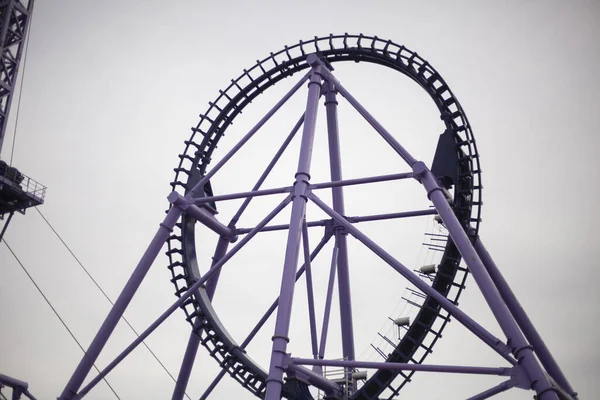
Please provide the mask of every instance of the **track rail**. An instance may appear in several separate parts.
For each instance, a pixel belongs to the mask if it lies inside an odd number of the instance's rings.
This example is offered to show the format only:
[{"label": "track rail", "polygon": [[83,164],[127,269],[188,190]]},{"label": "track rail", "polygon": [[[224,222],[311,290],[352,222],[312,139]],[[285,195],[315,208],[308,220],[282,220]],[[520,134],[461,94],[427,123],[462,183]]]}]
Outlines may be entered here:
[{"label": "track rail", "polygon": [[[212,154],[234,118],[261,93],[278,82],[309,67],[305,56],[316,52],[329,63],[349,61],[374,63],[393,69],[412,79],[428,93],[437,106],[445,126],[453,132],[458,158],[458,180],[455,184],[453,209],[462,225],[472,238],[476,237],[480,221],[482,200],[481,171],[476,144],[467,118],[460,104],[444,80],[430,64],[416,53],[391,41],[369,36],[344,34],[319,37],[290,46],[261,60],[230,83],[209,106],[195,126],[182,154],[171,186],[173,190],[189,191],[205,173],[211,161]],[[201,289],[182,306],[188,320],[201,338],[201,343],[228,373],[250,391],[259,397],[264,395],[267,373],[259,367],[229,335],[214,311],[204,289]],[[385,356],[387,361],[421,363],[427,356],[450,320],[449,316],[433,298],[425,297],[417,316],[391,353]],[[194,221],[184,216],[167,242],[169,264],[176,295],[180,296],[200,275],[196,257]],[[435,277],[421,276],[431,281],[431,286],[457,304],[468,273],[460,266],[461,256],[451,240],[446,237],[446,241],[436,243],[443,255]],[[358,400],[379,399],[383,393],[387,399],[396,396],[414,374],[380,369],[351,397]],[[290,399],[309,399],[308,391],[295,381],[290,381],[284,388],[284,396]]]}]

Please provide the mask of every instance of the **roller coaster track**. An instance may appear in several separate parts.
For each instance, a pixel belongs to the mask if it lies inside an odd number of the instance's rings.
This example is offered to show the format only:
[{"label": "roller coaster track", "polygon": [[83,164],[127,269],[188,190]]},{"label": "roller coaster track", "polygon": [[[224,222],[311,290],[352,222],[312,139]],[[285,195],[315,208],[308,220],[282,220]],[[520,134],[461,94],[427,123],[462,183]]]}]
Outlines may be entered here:
[{"label": "roller coaster track", "polygon": [[[459,220],[472,239],[477,236],[481,213],[481,173],[478,153],[468,120],[461,106],[444,80],[432,66],[415,52],[392,42],[369,36],[344,34],[319,37],[290,46],[259,61],[251,68],[245,71],[226,88],[200,117],[198,124],[192,128],[192,135],[185,143],[185,151],[179,155],[180,162],[175,170],[175,178],[171,185],[174,190],[190,190],[206,172],[217,145],[236,116],[261,93],[285,78],[310,67],[306,62],[306,56],[314,52],[330,64],[347,61],[374,63],[396,70],[413,80],[427,92],[435,103],[446,128],[452,132],[458,156],[457,172],[452,207]],[[263,397],[266,386],[267,373],[250,358],[228,333],[217,317],[205,290],[203,287],[182,306],[188,320],[211,356],[235,379],[256,396]],[[431,351],[450,319],[437,301],[427,296],[418,305],[418,314],[390,354],[383,354],[389,362],[402,362],[422,363]],[[196,257],[194,220],[184,215],[167,243],[169,264],[176,295],[180,295],[201,276]],[[446,234],[437,239],[435,250],[443,252],[436,276],[421,275],[422,279],[429,280],[433,288],[457,304],[468,274],[466,269],[460,266],[461,257],[453,242]],[[387,398],[395,397],[413,374],[387,370],[378,370],[351,397],[356,400],[379,399],[384,391]],[[284,397],[298,400],[311,398],[307,388],[296,381],[289,380],[284,389]],[[206,191],[212,193],[212,189],[207,186]]]}]

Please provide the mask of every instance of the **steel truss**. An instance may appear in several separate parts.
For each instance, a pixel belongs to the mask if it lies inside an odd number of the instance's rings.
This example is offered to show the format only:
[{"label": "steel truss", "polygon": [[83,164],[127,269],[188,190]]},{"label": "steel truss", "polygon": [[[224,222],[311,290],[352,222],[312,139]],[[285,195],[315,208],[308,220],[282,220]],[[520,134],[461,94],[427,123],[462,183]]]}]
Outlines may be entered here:
[{"label": "steel truss", "polygon": [[[331,398],[341,398],[344,394],[340,386],[323,377],[317,369],[309,370],[302,365],[345,367],[348,374],[356,368],[372,368],[379,371],[352,396],[357,399],[375,398],[398,373],[420,371],[508,376],[509,380],[472,398],[483,399],[513,387],[533,390],[539,399],[578,398],[477,236],[480,197],[473,199],[473,188],[480,185],[477,155],[459,151],[468,165],[465,172],[459,163],[459,172],[468,177],[469,197],[465,209],[458,181],[454,199],[449,199],[448,194],[425,163],[414,158],[346,89],[332,74],[328,57],[321,52],[303,55],[305,67],[295,63],[285,48],[291,63],[282,67],[271,54],[274,64],[289,75],[292,68],[298,70],[309,68],[308,73],[209,171],[205,170],[211,153],[203,149],[214,144],[224,129],[212,120],[213,131],[204,132],[199,126],[204,146],[189,140],[187,147],[195,147],[199,160],[187,155],[181,156],[182,161],[189,157],[194,164],[192,171],[180,166],[178,172],[189,175],[185,197],[175,191],[169,196],[171,208],[60,397],[64,399],[82,398],[89,391],[172,313],[180,307],[185,310],[193,327],[173,398],[182,398],[199,343],[203,343],[220,361],[223,369],[202,398],[206,397],[227,371],[252,392],[269,400],[307,398],[306,384],[316,386]],[[444,286],[452,286],[461,255],[507,339],[495,337],[460,309],[441,287],[428,284],[354,226],[359,221],[410,216],[411,212],[388,216],[345,217],[342,187],[347,185],[374,182],[380,177],[344,181],[341,176],[336,111],[338,93],[348,101],[375,129],[406,163],[411,171],[384,179],[413,178],[421,184],[450,236],[445,250],[455,270],[438,273],[437,282],[445,278]],[[403,352],[399,343],[396,354],[384,363],[368,363],[355,360],[352,333],[352,315],[348,279],[348,263],[344,240],[349,233],[427,296],[422,308],[447,321],[453,317],[507,361],[510,367],[485,367],[426,365]],[[288,231],[280,294],[242,344],[224,343],[227,333],[218,321],[210,303],[216,287],[220,270],[235,254],[259,232],[267,230],[267,224],[289,204],[291,208],[290,223],[279,227]],[[169,243],[168,255],[180,254],[184,259],[171,262],[170,271],[181,269],[185,272],[173,276],[174,283],[183,281],[176,294],[180,297],[112,362],[83,388],[82,384],[143,279],[165,242]],[[308,81],[306,110],[251,192],[219,196],[212,195],[209,181],[291,96]],[[327,324],[323,324],[321,343],[317,342],[311,286],[311,262],[332,237],[336,243],[331,265],[331,277],[338,273],[342,325],[346,333],[342,336],[344,361],[323,360]],[[295,282],[306,272],[313,359],[295,358],[286,352]],[[202,276],[190,277],[185,250],[172,244],[193,242],[193,233],[185,227],[200,222],[220,236],[211,268]],[[325,96],[332,182],[314,185],[310,183],[311,158],[319,98]],[[298,167],[292,187],[260,190],[262,183],[291,139],[302,128]],[[250,360],[244,349],[272,314],[277,314],[269,370],[264,372]],[[285,197],[255,228],[238,229],[235,224],[253,196],[278,194]],[[305,208],[309,200],[332,218],[316,222],[326,227],[324,237],[311,254],[308,242]],[[445,122],[455,130],[457,144],[470,152],[475,146],[466,119],[455,98],[446,96],[456,111]],[[245,202],[229,224],[220,223],[206,205],[234,198],[246,198]],[[368,37],[373,52],[387,57],[393,44]],[[449,92],[438,73],[421,74],[441,93]],[[322,188],[333,188],[333,207],[326,204],[315,193]],[[329,39],[333,56],[349,57],[342,51],[335,54],[332,35]],[[414,71],[432,71],[424,60]],[[419,329],[427,334],[431,326],[421,319]],[[229,111],[239,112],[231,96]],[[357,35],[359,53],[365,37]],[[402,61],[403,47],[393,54]],[[302,254],[305,264],[297,270],[298,261]],[[330,310],[331,298],[329,293],[325,309]],[[375,44],[383,42],[386,48],[377,50]],[[242,101],[249,100],[249,94],[237,96]],[[342,37],[345,51],[349,35]],[[174,190],[181,182],[177,180],[173,184]],[[220,114],[229,112],[219,107]],[[409,52],[414,62],[416,54]]]}]

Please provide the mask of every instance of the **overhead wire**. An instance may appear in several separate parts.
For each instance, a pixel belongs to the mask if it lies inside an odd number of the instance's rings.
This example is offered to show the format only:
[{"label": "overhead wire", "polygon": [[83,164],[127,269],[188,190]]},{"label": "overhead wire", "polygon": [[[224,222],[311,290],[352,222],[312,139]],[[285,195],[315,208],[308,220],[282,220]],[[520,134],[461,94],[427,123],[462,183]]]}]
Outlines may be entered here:
[{"label": "overhead wire", "polygon": [[[29,44],[30,34],[27,34],[23,58],[23,71],[21,75],[21,79],[19,91],[19,99],[17,105],[15,124],[10,156],[9,165],[12,166],[17,134],[24,79],[27,62],[27,57]],[[112,306],[114,303],[89,272],[46,218],[36,206],[36,210],[64,246]],[[5,240],[3,240],[5,244],[9,249],[13,256],[21,266],[40,293],[79,346],[85,354],[85,351],[78,341],[54,308],[46,297]],[[157,356],[149,347],[145,342],[142,342],[144,346],[174,382],[176,382],[175,378]],[[122,315],[123,320],[138,338],[140,334],[135,330],[129,321]],[[104,380],[118,399],[119,397],[105,378]],[[31,27],[33,19],[33,12],[30,16],[29,27]],[[186,399],[191,400],[188,394],[185,392]],[[94,364],[94,368],[100,373],[98,369]]]},{"label": "overhead wire", "polygon": [[[59,240],[90,279],[112,306],[114,303],[111,299],[77,257],[67,244],[48,220],[41,212],[37,206],[35,209],[53,232]],[[149,352],[159,364],[163,369],[176,384],[177,381],[175,378],[166,367],[160,360],[156,354],[152,351],[145,341],[142,341],[142,343]],[[139,334],[125,317],[126,316],[120,316],[123,320],[129,327],[136,336],[139,337]],[[185,393],[185,396],[190,400],[189,394]]]},{"label": "overhead wire", "polygon": [[[84,348],[78,340],[74,334],[60,315],[43,292],[31,275],[27,270],[24,265],[10,246],[6,240],[7,239],[2,239],[2,240],[6,246],[17,262],[21,267],[28,277],[33,284],[59,320],[76,343],[85,355],[87,354]],[[114,389],[109,383],[105,377],[103,379],[104,381],[116,397],[120,400],[120,398]],[[97,366],[93,364],[94,367],[99,374],[100,372]]]}]

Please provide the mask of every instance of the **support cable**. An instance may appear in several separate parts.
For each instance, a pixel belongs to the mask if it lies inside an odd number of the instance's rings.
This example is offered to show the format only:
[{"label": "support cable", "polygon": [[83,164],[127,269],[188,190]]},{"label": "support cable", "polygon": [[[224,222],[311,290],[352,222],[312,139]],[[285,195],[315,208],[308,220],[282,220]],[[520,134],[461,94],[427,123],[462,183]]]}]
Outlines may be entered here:
[{"label": "support cable", "polygon": [[23,84],[25,75],[25,71],[27,58],[30,35],[31,28],[33,19],[33,12],[31,12],[29,16],[29,20],[28,22],[29,28],[27,33],[27,37],[23,57],[23,71],[21,75],[21,79],[19,93],[19,99],[17,105],[15,125],[12,144],[10,157],[9,166],[12,166],[13,157],[14,153],[16,140],[18,123],[19,119],[19,114],[22,96]]},{"label": "support cable", "polygon": [[[35,209],[71,255],[98,289],[104,296],[113,307],[114,303],[107,294],[84,266],[81,262],[51,224],[41,212],[37,206]],[[156,354],[151,350],[144,340],[142,343],[150,353],[172,380],[176,383],[177,381],[173,375],[169,371],[166,367],[160,360]],[[135,330],[129,321],[123,315],[122,318],[124,322],[125,322],[136,336],[139,337],[139,333]],[[192,400],[186,392],[185,395],[188,400]]]},{"label": "support cable", "polygon": [[[62,324],[79,347],[85,355],[86,351],[62,318],[46,296],[45,295],[32,277],[22,263],[5,239],[2,240],[10,252],[26,274],[43,298],[52,310]],[[106,378],[102,378],[115,396],[116,398],[120,400],[120,398],[113,388],[109,383]],[[94,367],[99,374],[101,372],[94,363]]]}]

